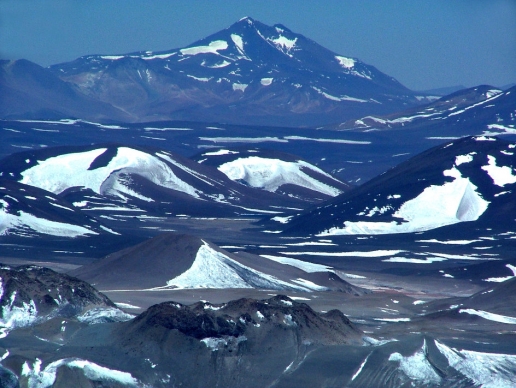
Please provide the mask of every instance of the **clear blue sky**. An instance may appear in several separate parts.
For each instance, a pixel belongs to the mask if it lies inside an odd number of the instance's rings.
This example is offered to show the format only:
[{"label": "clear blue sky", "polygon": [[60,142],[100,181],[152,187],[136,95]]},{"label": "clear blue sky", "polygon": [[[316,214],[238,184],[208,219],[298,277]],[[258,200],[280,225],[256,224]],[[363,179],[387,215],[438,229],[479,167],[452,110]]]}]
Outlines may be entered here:
[{"label": "clear blue sky", "polygon": [[44,66],[72,60],[80,56],[90,54],[118,54],[144,50],[158,51],[182,47],[227,27],[246,15],[270,25],[280,23],[301,34],[342,55],[356,57],[395,78],[411,89],[420,90],[461,84],[467,87],[482,84],[502,86],[516,81],[516,0],[305,0],[223,0],[19,0],[0,0],[0,57],[4,59],[28,59]]}]

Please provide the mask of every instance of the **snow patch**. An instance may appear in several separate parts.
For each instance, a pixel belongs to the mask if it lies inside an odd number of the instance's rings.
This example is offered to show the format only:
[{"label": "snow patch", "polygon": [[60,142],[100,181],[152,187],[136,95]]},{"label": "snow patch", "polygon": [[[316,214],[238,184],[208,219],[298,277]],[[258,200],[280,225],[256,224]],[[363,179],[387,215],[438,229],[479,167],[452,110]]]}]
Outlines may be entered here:
[{"label": "snow patch", "polygon": [[351,380],[352,381],[356,379],[363,369],[368,360],[369,356],[373,353],[370,353],[364,360],[359,367],[352,377]]},{"label": "snow patch", "polygon": [[482,170],[486,171],[493,181],[495,185],[503,187],[507,184],[512,184],[516,182],[516,177],[513,173],[513,169],[508,166],[497,166],[496,162],[496,158],[494,156],[488,155],[488,165],[482,166]]},{"label": "snow patch", "polygon": [[76,317],[81,322],[91,324],[96,324],[110,322],[122,322],[127,321],[134,318],[135,316],[131,314],[128,314],[117,308],[96,307],[89,310]]},{"label": "snow patch", "polygon": [[231,38],[233,42],[237,48],[239,52],[243,55],[245,55],[244,48],[244,44],[243,40],[241,36],[235,34],[231,34]]},{"label": "snow patch", "polygon": [[206,152],[202,155],[205,156],[219,156],[232,154],[236,154],[240,153],[236,151],[224,150],[226,149],[221,149],[221,150],[209,152]]},{"label": "snow patch", "polygon": [[56,236],[73,238],[81,236],[92,235],[98,235],[98,233],[81,226],[53,221],[42,218],[39,218],[31,214],[19,210],[18,215],[8,214],[4,208],[0,210],[0,235],[5,235],[22,231],[33,231],[39,233]]},{"label": "snow patch", "polygon": [[217,168],[232,180],[237,181],[243,181],[252,187],[259,188],[272,192],[276,192],[280,186],[287,184],[292,184],[303,187],[331,196],[336,196],[340,194],[340,190],[321,182],[305,173],[302,169],[308,169],[331,178],[329,175],[318,168],[308,163],[302,161],[292,162],[288,162],[278,159],[271,159],[253,156],[245,158],[239,158],[221,165]]},{"label": "snow patch", "polygon": [[273,80],[273,78],[262,78],[260,82],[262,86],[268,86],[272,84]]},{"label": "snow patch", "polygon": [[353,68],[355,64],[355,60],[354,59],[341,56],[334,56],[342,67],[348,69]]},{"label": "snow patch", "polygon": [[286,143],[289,141],[285,139],[281,139],[277,137],[258,137],[254,138],[236,137],[199,137],[200,140],[213,142],[214,143],[250,143],[273,142],[277,142]]},{"label": "snow patch", "polygon": [[368,145],[372,143],[369,141],[359,141],[342,139],[338,139],[316,138],[311,138],[299,136],[285,136],[284,139],[289,140],[310,141],[328,143],[348,144],[361,145]]},{"label": "snow patch", "polygon": [[280,256],[266,255],[260,255],[260,256],[270,260],[278,262],[285,265],[289,265],[300,269],[308,273],[321,272],[333,271],[333,268],[328,266],[314,263],[307,262],[300,260],[292,258]]},{"label": "snow patch", "polygon": [[[0,338],[7,336],[8,332],[15,328],[28,326],[36,322],[38,313],[36,306],[33,300],[28,303],[23,301],[20,306],[16,306],[15,304],[17,293],[15,290],[10,296],[8,304],[2,307],[2,314],[0,318]],[[2,295],[3,293],[3,287],[2,289]]]},{"label": "snow patch", "polygon": [[182,55],[189,55],[191,56],[199,54],[214,54],[221,55],[217,52],[221,50],[226,50],[228,47],[228,43],[222,40],[219,40],[211,42],[206,46],[200,46],[181,49],[180,51]]},{"label": "snow patch", "polygon": [[293,282],[314,291],[326,291],[329,289],[328,288],[323,286],[317,285],[317,284],[306,279],[298,278],[291,281]]},{"label": "snow patch", "polygon": [[285,254],[292,255],[303,255],[318,256],[341,257],[378,257],[394,255],[406,251],[400,250],[376,250],[374,251],[361,251],[339,252],[284,252]]},{"label": "snow patch", "polygon": [[408,377],[412,380],[414,380],[424,384],[440,384],[441,378],[427,358],[428,352],[427,345],[425,340],[421,349],[420,349],[410,356],[406,357],[397,352],[390,354],[389,361],[399,362],[399,369]]},{"label": "snow patch", "polygon": [[513,278],[516,277],[516,266],[510,265],[512,264],[507,264],[506,267],[510,269],[513,273],[513,275],[512,276],[500,277],[495,277],[484,279],[483,280],[483,281],[490,282],[503,282],[505,281]]},{"label": "snow patch", "polygon": [[481,240],[450,240],[442,241],[435,239],[431,239],[427,240],[416,240],[416,242],[427,243],[435,243],[449,245],[465,245],[470,244],[476,242],[483,241]]},{"label": "snow patch", "polygon": [[282,35],[281,34],[278,38],[270,39],[266,39],[271,42],[281,51],[286,54],[290,56],[289,53],[296,45],[297,39],[297,37],[293,39],[289,39],[286,37]]},{"label": "snow patch", "polygon": [[473,155],[477,154],[475,153],[477,152],[471,152],[471,153],[464,155],[460,155],[456,156],[455,165],[458,166],[465,163],[469,163],[469,162],[473,161]]},{"label": "snow patch", "polygon": [[133,305],[126,303],[119,302],[115,302],[116,306],[120,308],[129,309],[140,309],[141,307]]},{"label": "snow patch", "polygon": [[96,381],[101,380],[105,380],[109,382],[117,382],[128,386],[139,387],[143,385],[129,373],[111,369],[104,367],[89,361],[77,358],[71,358],[61,359],[51,363],[41,370],[42,361],[36,358],[32,368],[26,360],[22,367],[22,376],[27,377],[29,387],[34,388],[44,388],[51,387],[54,383],[56,379],[57,369],[62,366],[81,369],[87,378]]},{"label": "snow patch", "polygon": [[411,318],[374,318],[374,320],[388,322],[407,322],[411,321]]},{"label": "snow patch", "polygon": [[233,83],[232,86],[233,90],[235,91],[239,90],[240,91],[245,92],[245,91],[248,86],[248,84]]},{"label": "snow patch", "polygon": [[317,235],[320,236],[368,234],[408,233],[429,230],[456,223],[477,220],[487,209],[489,202],[484,200],[476,191],[477,187],[466,178],[462,177],[460,171],[453,167],[452,169],[443,171],[443,175],[454,178],[453,182],[447,182],[441,186],[431,185],[415,198],[405,202],[392,216],[406,221],[399,223],[395,221],[387,222],[367,222],[363,221],[351,222],[345,222],[344,227],[333,227]]}]

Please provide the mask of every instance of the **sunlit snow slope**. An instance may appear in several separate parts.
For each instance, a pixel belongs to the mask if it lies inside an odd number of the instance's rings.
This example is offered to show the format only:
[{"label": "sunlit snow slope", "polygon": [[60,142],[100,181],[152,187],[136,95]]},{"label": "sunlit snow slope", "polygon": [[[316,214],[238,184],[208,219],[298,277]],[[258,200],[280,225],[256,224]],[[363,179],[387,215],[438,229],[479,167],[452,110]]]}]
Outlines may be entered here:
[{"label": "sunlit snow slope", "polygon": [[340,181],[316,166],[303,160],[296,156],[280,152],[257,149],[238,149],[221,149],[214,151],[207,151],[195,157],[200,163],[214,166],[232,180],[253,187],[276,193],[307,199],[334,197],[349,189],[348,185]]},{"label": "sunlit snow slope", "polygon": [[112,211],[163,214],[181,214],[203,216],[227,216],[241,213],[274,214],[281,213],[281,207],[298,207],[304,202],[297,198],[268,193],[234,182],[213,166],[204,165],[183,157],[161,150],[110,144],[111,145],[76,146],[39,149],[14,154],[0,161],[0,176],[56,195],[74,204],[76,208],[88,211],[113,212]]},{"label": "sunlit snow slope", "polygon": [[160,290],[165,289],[222,288],[250,288],[297,291],[322,291],[335,290],[353,293],[362,292],[356,287],[354,288],[336,275],[331,267],[310,265],[299,260],[294,265],[290,262],[283,262],[242,252],[230,253],[211,243],[194,236],[177,233],[164,233],[134,246],[109,255],[95,262],[74,270],[72,274],[82,279],[95,284],[102,289]]},{"label": "sunlit snow slope", "polygon": [[335,235],[409,233],[429,230],[458,223],[479,221],[497,226],[514,224],[514,219],[510,217],[509,209],[514,209],[515,205],[512,187],[516,181],[516,159],[513,154],[516,145],[494,138],[483,136],[477,136],[458,140],[429,150],[405,162],[363,185],[297,217],[287,220],[286,228],[295,232],[307,231],[324,236]]}]

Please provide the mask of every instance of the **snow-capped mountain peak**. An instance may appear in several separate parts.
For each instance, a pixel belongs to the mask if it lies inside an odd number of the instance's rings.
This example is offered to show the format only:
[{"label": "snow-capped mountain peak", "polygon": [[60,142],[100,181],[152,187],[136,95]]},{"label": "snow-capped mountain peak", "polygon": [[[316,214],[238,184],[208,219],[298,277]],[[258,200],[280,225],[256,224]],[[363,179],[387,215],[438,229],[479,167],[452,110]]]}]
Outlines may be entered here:
[{"label": "snow-capped mountain peak", "polygon": [[[288,117],[284,124],[293,125],[292,119],[298,119],[302,125],[311,125],[310,120],[333,122],[347,118],[352,111],[354,117],[361,112],[380,114],[420,104],[413,93],[395,80],[357,59],[330,50],[280,24],[269,26],[251,18],[246,17],[224,29],[184,47],[162,51],[145,51],[123,54],[86,55],[72,62],[54,65],[49,68],[55,75],[87,95],[117,107],[140,121],[177,118],[210,121],[280,124],[278,117]],[[242,106],[237,113],[232,107],[236,104]]]}]

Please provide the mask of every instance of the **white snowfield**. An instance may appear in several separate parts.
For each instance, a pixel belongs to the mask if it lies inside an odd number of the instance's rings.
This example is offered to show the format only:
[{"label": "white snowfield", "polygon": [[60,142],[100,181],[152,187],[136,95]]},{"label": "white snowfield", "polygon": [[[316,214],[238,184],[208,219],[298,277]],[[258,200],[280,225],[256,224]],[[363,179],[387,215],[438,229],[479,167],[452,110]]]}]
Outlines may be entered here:
[{"label": "white snowfield", "polygon": [[441,384],[441,378],[427,358],[428,349],[425,339],[423,345],[420,349],[410,356],[404,356],[397,352],[390,355],[389,360],[390,361],[399,363],[399,369],[412,380],[420,382],[424,384]]},{"label": "white snowfield", "polygon": [[483,199],[477,191],[477,187],[467,178],[463,178],[456,166],[443,172],[444,176],[453,177],[453,181],[447,182],[440,186],[431,185],[416,197],[403,203],[393,216],[399,218],[401,222],[371,222],[367,221],[345,222],[344,227],[334,227],[317,235],[320,236],[368,234],[408,233],[431,230],[436,228],[461,222],[475,221],[487,210],[489,202]]},{"label": "white snowfield", "polygon": [[260,82],[262,86],[268,86],[272,84],[273,80],[273,78],[262,78]]},{"label": "white snowfield", "polygon": [[58,194],[71,187],[82,187],[90,189],[96,193],[113,195],[125,199],[127,195],[149,201],[153,200],[142,196],[127,187],[127,180],[122,178],[121,174],[135,174],[143,177],[160,186],[186,193],[194,197],[199,197],[195,188],[178,178],[164,161],[153,155],[127,147],[119,147],[117,153],[106,166],[89,170],[90,165],[96,158],[104,153],[107,149],[101,148],[83,152],[65,154],[39,161],[38,164],[22,172],[22,183],[44,189]]},{"label": "white snowfield", "polygon": [[369,102],[368,100],[360,99],[361,98],[351,97],[346,95],[338,96],[338,97],[325,92],[322,90],[314,86],[311,86],[311,88],[326,98],[330,100],[337,101],[349,101],[365,103]]},{"label": "white snowfield", "polygon": [[355,59],[342,56],[335,56],[335,58],[339,63],[340,66],[345,70],[351,74],[354,75],[364,78],[368,79],[372,79],[371,75],[360,72],[353,69],[355,67],[356,61]]},{"label": "white snowfield", "polygon": [[302,291],[309,291],[315,289],[320,290],[322,286],[305,284],[299,285],[293,279],[292,283],[280,280],[275,277],[261,272],[241,264],[222,253],[211,248],[209,244],[203,241],[203,245],[199,249],[191,267],[180,275],[168,281],[166,287],[158,287],[155,289],[172,288],[186,289],[199,288],[253,288],[255,287],[269,289],[288,289]]},{"label": "white snowfield", "polygon": [[450,366],[472,380],[475,386],[480,386],[483,388],[491,388],[512,387],[516,386],[516,375],[513,373],[516,368],[516,355],[477,352],[468,350],[460,350],[449,347],[435,339],[435,344],[441,354],[445,356]]},{"label": "white snowfield", "polygon": [[302,169],[308,169],[337,181],[337,180],[317,167],[303,161],[288,162],[278,159],[272,159],[254,156],[239,158],[221,165],[217,168],[232,180],[237,181],[244,181],[249,185],[256,188],[260,188],[274,193],[281,186],[287,184],[291,184],[299,186],[331,196],[337,196],[342,192],[336,188],[321,182],[305,173]]},{"label": "white snowfield", "polygon": [[86,377],[94,381],[103,380],[110,382],[115,382],[132,387],[146,387],[129,373],[111,369],[104,367],[89,361],[77,358],[66,358],[55,361],[49,364],[43,369],[41,369],[42,363],[40,359],[36,358],[32,368],[27,361],[23,364],[21,375],[27,378],[28,382],[28,387],[35,388],[44,388],[51,387],[56,380],[57,370],[60,366],[67,366],[71,368],[76,368],[81,369]]}]

